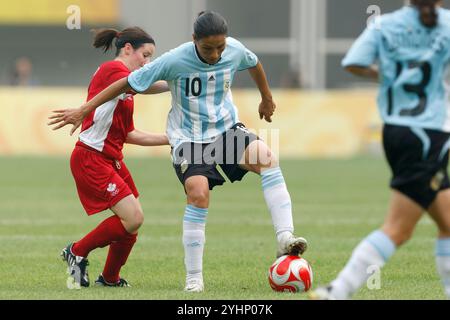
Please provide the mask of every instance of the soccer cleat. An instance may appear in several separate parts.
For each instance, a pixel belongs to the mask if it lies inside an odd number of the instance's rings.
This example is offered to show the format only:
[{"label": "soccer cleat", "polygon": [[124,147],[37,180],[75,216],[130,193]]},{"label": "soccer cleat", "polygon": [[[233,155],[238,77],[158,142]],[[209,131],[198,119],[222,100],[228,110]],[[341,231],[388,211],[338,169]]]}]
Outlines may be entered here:
[{"label": "soccer cleat", "polygon": [[186,280],[186,285],[184,291],[187,292],[192,292],[199,293],[204,291],[204,284],[202,279],[200,278],[191,278],[193,279]]},{"label": "soccer cleat", "polygon": [[291,255],[295,256],[302,255],[306,251],[307,247],[307,240],[301,237],[296,237],[291,233],[287,233],[283,234],[278,242],[277,257],[278,258],[284,255]]},{"label": "soccer cleat", "polygon": [[331,293],[332,289],[331,285],[324,287],[320,287],[313,291],[308,294],[308,298],[311,300],[335,300],[337,299],[333,297]]},{"label": "soccer cleat", "polygon": [[95,282],[95,285],[107,287],[131,287],[131,285],[125,279],[121,278],[118,279],[120,280],[116,283],[108,283],[104,278],[102,274],[101,273]]},{"label": "soccer cleat", "polygon": [[83,257],[74,255],[72,251],[73,242],[61,251],[61,255],[63,259],[68,264],[67,272],[69,275],[67,279],[66,284],[68,289],[79,289],[82,287],[89,287],[89,279],[87,267],[89,263],[87,259]]}]

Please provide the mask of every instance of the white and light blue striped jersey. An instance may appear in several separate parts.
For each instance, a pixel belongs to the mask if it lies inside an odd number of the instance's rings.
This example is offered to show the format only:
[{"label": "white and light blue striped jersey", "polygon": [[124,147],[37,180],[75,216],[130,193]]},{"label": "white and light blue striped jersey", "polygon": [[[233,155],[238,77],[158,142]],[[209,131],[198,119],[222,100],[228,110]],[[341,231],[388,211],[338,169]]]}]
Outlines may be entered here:
[{"label": "white and light blue striped jersey", "polygon": [[219,136],[238,122],[238,113],[233,101],[230,89],[235,72],[257,66],[258,60],[257,56],[235,39],[227,37],[226,46],[218,63],[210,65],[202,61],[197,54],[194,42],[185,43],[159,57],[152,62],[133,72],[128,76],[128,81],[133,90],[140,92],[146,91],[156,80],[167,80],[172,96],[171,109],[168,116],[167,127],[167,134],[171,145],[175,148],[183,142],[208,143],[213,141]]},{"label": "white and light blue striped jersey", "polygon": [[383,121],[389,124],[423,128],[450,132],[450,102],[449,98],[450,88],[449,80],[450,44],[450,11],[442,8],[438,9],[438,26],[431,29],[427,28],[421,24],[418,10],[412,6],[406,6],[401,9],[382,16],[369,26],[355,42],[342,62],[342,66],[369,66],[378,60],[381,82],[378,100],[378,105]]}]

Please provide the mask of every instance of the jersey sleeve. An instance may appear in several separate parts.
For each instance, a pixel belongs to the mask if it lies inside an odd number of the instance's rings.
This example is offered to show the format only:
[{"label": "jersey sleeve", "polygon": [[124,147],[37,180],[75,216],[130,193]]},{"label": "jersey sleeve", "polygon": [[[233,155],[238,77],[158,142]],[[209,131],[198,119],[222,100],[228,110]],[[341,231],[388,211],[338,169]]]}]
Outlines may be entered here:
[{"label": "jersey sleeve", "polygon": [[125,67],[121,67],[113,62],[108,62],[99,67],[91,80],[88,90],[88,100],[92,99],[96,95],[104,89],[111,85],[113,83],[120,79],[125,78],[129,75],[129,71]]},{"label": "jersey sleeve", "polygon": [[343,60],[342,61],[342,67],[353,66],[358,66],[367,67],[373,64],[377,58],[379,53],[378,50],[378,40],[380,36],[379,31],[374,25],[371,25],[361,34],[353,44]]},{"label": "jersey sleeve", "polygon": [[132,72],[128,77],[128,82],[133,90],[139,93],[146,91],[153,83],[159,80],[171,80],[168,78],[169,72],[169,62],[170,56],[166,53],[150,63],[145,65],[139,69]]},{"label": "jersey sleeve", "polygon": [[258,58],[255,53],[254,53],[247,48],[240,42],[237,40],[233,38],[229,37],[227,41],[231,42],[232,46],[238,50],[239,52],[237,60],[238,66],[238,71],[240,71],[248,69],[256,66],[258,62]]},{"label": "jersey sleeve", "polygon": [[253,52],[246,48],[244,48],[244,53],[243,57],[239,66],[239,70],[243,70],[251,68],[256,66],[258,62],[258,58],[257,57]]}]

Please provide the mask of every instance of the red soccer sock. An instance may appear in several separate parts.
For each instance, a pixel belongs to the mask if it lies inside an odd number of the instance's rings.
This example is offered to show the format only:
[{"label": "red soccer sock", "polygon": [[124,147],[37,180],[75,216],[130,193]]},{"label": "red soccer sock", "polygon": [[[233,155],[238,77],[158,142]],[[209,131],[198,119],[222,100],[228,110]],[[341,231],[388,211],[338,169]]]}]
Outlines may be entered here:
[{"label": "red soccer sock", "polygon": [[75,255],[84,257],[86,258],[91,251],[97,248],[105,247],[110,244],[114,241],[119,241],[124,238],[129,234],[124,227],[119,217],[115,215],[106,219],[102,222],[93,230],[83,238],[75,243],[72,248],[72,251]]},{"label": "red soccer sock", "polygon": [[132,249],[137,239],[137,234],[128,234],[125,238],[120,241],[111,242],[107,258],[102,275],[107,283],[114,283],[118,282],[120,278],[119,275],[121,267],[125,264]]}]

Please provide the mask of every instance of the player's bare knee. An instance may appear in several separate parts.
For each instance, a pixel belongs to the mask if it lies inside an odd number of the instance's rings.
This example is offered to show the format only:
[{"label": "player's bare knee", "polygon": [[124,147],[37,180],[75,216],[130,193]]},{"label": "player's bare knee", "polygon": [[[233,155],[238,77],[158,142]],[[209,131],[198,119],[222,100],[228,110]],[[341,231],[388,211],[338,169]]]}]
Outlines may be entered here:
[{"label": "player's bare knee", "polygon": [[137,229],[141,227],[144,223],[144,212],[143,214],[142,209],[138,208],[140,209],[137,209],[134,215],[134,218]]},{"label": "player's bare knee", "polygon": [[269,147],[267,147],[264,143],[260,149],[259,148],[258,155],[258,165],[261,169],[266,168],[273,168],[277,166],[278,166],[278,161],[276,157]]},{"label": "player's bare knee", "polygon": [[209,199],[209,192],[210,191],[199,188],[197,189],[193,189],[189,191],[188,196],[188,202],[199,208],[204,208],[208,207]]},{"label": "player's bare knee", "polygon": [[143,225],[144,221],[144,216],[142,211],[140,209],[135,215],[135,224],[137,229],[141,227]]},{"label": "player's bare knee", "polygon": [[144,216],[142,210],[139,208],[135,208],[133,213],[129,222],[129,228],[133,231],[137,231],[142,225],[144,221]]},{"label": "player's bare knee", "polygon": [[270,168],[275,168],[279,166],[279,162],[277,157],[272,153],[270,159],[270,164],[269,162]]}]

